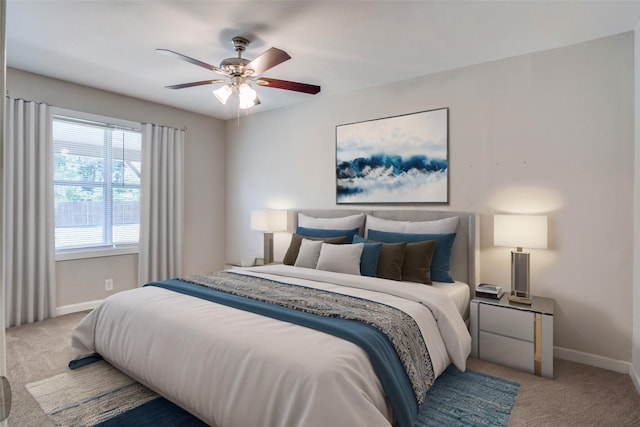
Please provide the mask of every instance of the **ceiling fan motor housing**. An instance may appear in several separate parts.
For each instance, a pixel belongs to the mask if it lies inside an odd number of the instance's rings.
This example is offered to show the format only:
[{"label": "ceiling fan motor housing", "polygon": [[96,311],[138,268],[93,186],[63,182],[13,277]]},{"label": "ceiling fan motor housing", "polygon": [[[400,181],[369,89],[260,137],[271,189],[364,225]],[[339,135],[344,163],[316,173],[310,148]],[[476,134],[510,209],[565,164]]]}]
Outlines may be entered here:
[{"label": "ceiling fan motor housing", "polygon": [[233,76],[238,75],[243,75],[245,67],[250,61],[250,60],[243,58],[237,57],[239,58],[228,58],[223,60],[220,64],[220,68],[228,72]]}]

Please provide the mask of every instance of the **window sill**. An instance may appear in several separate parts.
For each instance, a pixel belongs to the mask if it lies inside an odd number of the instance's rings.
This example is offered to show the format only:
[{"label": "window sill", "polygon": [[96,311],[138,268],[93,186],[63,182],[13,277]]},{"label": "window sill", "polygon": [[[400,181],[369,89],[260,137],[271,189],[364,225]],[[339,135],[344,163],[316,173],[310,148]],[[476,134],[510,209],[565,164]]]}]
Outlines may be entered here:
[{"label": "window sill", "polygon": [[138,246],[128,246],[126,247],[107,248],[87,249],[70,250],[64,251],[56,252],[55,259],[57,261],[64,261],[80,259],[114,256],[132,254],[138,254]]}]

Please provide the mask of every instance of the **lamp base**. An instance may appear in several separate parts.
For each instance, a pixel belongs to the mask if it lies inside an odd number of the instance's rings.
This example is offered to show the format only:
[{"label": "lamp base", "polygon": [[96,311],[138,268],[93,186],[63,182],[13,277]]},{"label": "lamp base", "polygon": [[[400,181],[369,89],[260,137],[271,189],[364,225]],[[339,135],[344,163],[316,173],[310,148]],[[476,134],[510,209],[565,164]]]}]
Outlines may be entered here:
[{"label": "lamp base", "polygon": [[264,265],[272,264],[274,260],[274,234],[270,232],[264,232],[264,250],[263,261]]},{"label": "lamp base", "polygon": [[518,251],[516,252],[511,251],[511,283],[512,287],[511,294],[508,301],[526,305],[531,305],[529,279],[529,263],[530,253]]},{"label": "lamp base", "polygon": [[511,302],[513,302],[526,305],[530,305],[532,304],[531,300],[527,297],[521,297],[514,295],[509,295],[508,300]]}]

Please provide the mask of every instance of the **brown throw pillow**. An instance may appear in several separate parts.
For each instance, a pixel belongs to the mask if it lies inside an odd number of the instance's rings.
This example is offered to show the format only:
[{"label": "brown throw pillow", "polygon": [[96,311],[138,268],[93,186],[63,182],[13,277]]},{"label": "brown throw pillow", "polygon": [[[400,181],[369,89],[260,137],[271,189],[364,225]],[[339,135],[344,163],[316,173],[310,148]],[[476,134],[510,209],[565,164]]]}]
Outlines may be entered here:
[{"label": "brown throw pillow", "polygon": [[393,280],[402,280],[402,269],[405,252],[407,245],[406,241],[400,243],[383,243],[378,260],[378,263],[376,273],[377,277]]},{"label": "brown throw pillow", "polygon": [[327,243],[336,244],[341,244],[345,242],[346,236],[327,238],[310,237],[304,236],[297,234],[293,234],[292,237],[291,242],[283,260],[283,264],[290,265],[294,265],[299,253],[301,243],[302,239],[317,240],[321,240]]},{"label": "brown throw pillow", "polygon": [[436,240],[429,240],[425,241],[408,243],[405,250],[402,268],[402,280],[412,282],[428,284],[432,284],[430,273],[430,267],[436,244]]}]

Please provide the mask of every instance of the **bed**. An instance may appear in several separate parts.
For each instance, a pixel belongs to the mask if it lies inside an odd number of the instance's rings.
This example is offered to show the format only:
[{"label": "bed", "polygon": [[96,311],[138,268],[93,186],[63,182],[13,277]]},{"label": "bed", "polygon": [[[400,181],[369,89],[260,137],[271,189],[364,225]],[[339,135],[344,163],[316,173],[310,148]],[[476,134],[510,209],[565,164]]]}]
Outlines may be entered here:
[{"label": "bed", "polygon": [[[326,230],[342,218],[361,214],[365,217],[407,222],[423,222],[458,217],[450,258],[451,283],[433,281],[431,285],[293,265],[273,265],[235,269],[210,275],[163,281],[110,296],[78,325],[72,336],[73,365],[98,356],[212,426],[299,426],[334,425],[367,426],[412,425],[425,393],[436,378],[452,363],[463,371],[472,345],[466,325],[469,300],[476,276],[477,218],[473,213],[434,211],[379,211],[315,210],[295,212],[294,218],[328,218]],[[377,242],[335,245],[322,240],[322,249],[352,251]],[[361,236],[370,232],[364,222],[356,232]],[[328,301],[337,301],[331,308]]]}]

